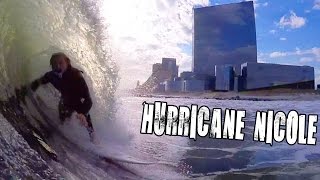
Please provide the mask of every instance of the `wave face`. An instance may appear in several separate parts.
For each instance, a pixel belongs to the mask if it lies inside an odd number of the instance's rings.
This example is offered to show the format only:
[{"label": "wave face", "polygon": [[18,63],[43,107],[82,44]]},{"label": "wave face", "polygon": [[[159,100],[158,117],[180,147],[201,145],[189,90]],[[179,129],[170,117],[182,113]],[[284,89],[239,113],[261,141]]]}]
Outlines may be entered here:
[{"label": "wave face", "polygon": [[85,73],[89,83],[91,92],[100,106],[110,108],[110,102],[116,89],[118,83],[117,68],[111,57],[111,53],[106,44],[108,44],[104,27],[99,22],[99,18],[97,5],[87,1],[73,0],[69,1],[27,0],[23,1],[15,0],[1,0],[0,5],[0,66],[1,74],[0,79],[1,91],[0,98],[6,98],[6,91],[12,92],[12,87],[16,87],[37,78],[49,69],[49,59],[52,53],[62,51],[69,55],[73,65],[82,69]]},{"label": "wave face", "polygon": [[[118,69],[112,57],[106,29],[101,20],[99,13],[99,1],[94,3],[88,0],[75,0],[67,1],[59,0],[55,1],[45,0],[27,0],[23,1],[15,0],[0,0],[0,7],[0,96],[1,99],[5,99],[9,96],[13,95],[13,89],[30,82],[36,78],[38,78],[50,69],[49,62],[52,53],[61,51],[66,53],[70,57],[72,65],[84,71],[84,75],[89,87],[94,104],[91,113],[94,113],[96,119],[103,121],[113,119],[114,105],[114,95],[119,82],[118,75]],[[41,88],[40,90],[43,100],[52,108],[56,109],[57,103],[59,98],[51,99],[52,95],[58,95],[49,84],[49,88]]]},{"label": "wave face", "polygon": [[[24,85],[39,77],[50,70],[49,59],[53,53],[62,51],[66,53],[71,60],[72,65],[84,71],[84,76],[87,82],[94,104],[91,113],[94,118],[94,127],[99,127],[114,119],[115,93],[119,82],[117,66],[111,55],[111,50],[106,29],[101,20],[99,13],[100,2],[85,0],[22,0],[0,0],[0,98],[1,102],[9,102],[9,97],[14,96],[14,88]],[[106,178],[105,172],[94,171],[94,166],[79,165],[79,163],[85,164],[92,160],[81,157],[82,153],[86,155],[85,151],[74,149],[72,141],[65,138],[65,134],[58,132],[52,138],[46,139],[47,143],[57,151],[58,155],[64,154],[61,162],[62,166],[56,164],[55,169],[65,177],[70,178],[96,179],[97,177]],[[41,132],[41,124],[45,124],[48,119],[42,118],[41,123],[35,123],[39,118],[38,108],[42,106],[45,117],[53,117],[57,120],[57,107],[59,95],[51,85],[46,85],[37,90],[38,103],[42,102],[37,108],[35,104],[29,102],[23,109],[25,113],[27,124],[31,124]],[[1,111],[5,118],[0,118],[1,122],[9,121],[20,134],[28,133],[22,122],[23,118],[18,117],[16,109],[7,103],[1,103]],[[6,151],[1,151],[0,158],[0,163],[10,160],[14,151],[4,137],[9,136],[5,127],[0,127],[0,147],[7,147]],[[9,171],[5,176],[0,174],[0,177],[20,177],[28,177],[33,173],[38,174],[42,169],[26,172],[25,176],[13,172]],[[35,156],[40,157],[29,147],[22,145],[26,150],[16,151],[21,154],[27,151]],[[32,158],[18,157],[16,162],[23,161],[33,165]],[[12,166],[7,162],[7,167],[19,167],[13,162]],[[41,176],[41,179],[47,179],[49,175]],[[70,131],[69,129],[62,129],[61,132]],[[24,139],[30,144],[25,135]],[[16,140],[15,143],[19,144],[20,140]],[[36,179],[40,177],[31,175]],[[82,132],[87,136],[87,131]],[[51,175],[56,178],[59,175]]]}]

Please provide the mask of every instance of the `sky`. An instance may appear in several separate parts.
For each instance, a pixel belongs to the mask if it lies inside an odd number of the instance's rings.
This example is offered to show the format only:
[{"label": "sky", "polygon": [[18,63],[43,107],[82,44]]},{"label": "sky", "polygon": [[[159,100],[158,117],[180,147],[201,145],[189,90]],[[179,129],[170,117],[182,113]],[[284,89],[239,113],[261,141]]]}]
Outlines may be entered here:
[{"label": "sky", "polygon": [[[179,71],[190,71],[192,63],[192,39],[193,7],[201,7],[240,2],[244,0],[132,0],[124,2],[117,0],[105,0],[102,8],[108,28],[107,30],[110,38],[110,47],[113,52],[113,57],[119,65],[121,82],[119,87],[125,89],[130,89],[135,87],[138,80],[142,83],[151,75],[152,68],[152,64],[161,62],[162,57],[175,57],[179,66]],[[256,21],[257,46],[258,54],[258,62],[297,65],[304,65],[313,66],[315,69],[316,83],[320,83],[320,43],[319,39],[320,25],[320,0],[254,0],[254,5]]]}]

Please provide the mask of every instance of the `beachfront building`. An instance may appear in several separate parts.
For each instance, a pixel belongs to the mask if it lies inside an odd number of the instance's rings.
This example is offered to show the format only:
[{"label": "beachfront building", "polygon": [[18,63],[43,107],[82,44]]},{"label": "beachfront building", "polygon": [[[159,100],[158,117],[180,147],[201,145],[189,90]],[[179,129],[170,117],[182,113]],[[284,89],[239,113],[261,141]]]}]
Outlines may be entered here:
[{"label": "beachfront building", "polygon": [[188,80],[193,78],[195,74],[193,72],[189,71],[185,71],[181,73],[180,72],[180,77],[183,79]]},{"label": "beachfront building", "polygon": [[165,92],[202,92],[206,90],[207,86],[206,81],[202,80],[192,79],[186,80],[179,78],[177,78],[177,79],[165,81],[164,84],[165,88]]},{"label": "beachfront building", "polygon": [[243,88],[246,90],[255,90],[262,89],[279,88],[302,89],[315,89],[315,77],[314,68],[309,66],[302,66],[286,65],[263,63],[243,63],[242,66]]},{"label": "beachfront building", "polygon": [[189,80],[185,80],[184,83],[183,92],[202,92],[206,90],[207,90],[207,88],[206,81],[202,80],[193,79]]},{"label": "beachfront building", "polygon": [[222,5],[198,8],[194,8],[193,45],[193,59],[192,66],[194,77],[214,75],[214,85],[204,89],[216,91],[240,91],[264,89],[281,88],[308,89],[314,89],[314,68],[307,66],[295,66],[275,64],[257,63],[257,52],[256,37],[255,20],[253,2],[244,2]]},{"label": "beachfront building", "polygon": [[176,59],[174,58],[162,58],[162,69],[167,71],[172,72],[172,78],[178,77],[178,66],[176,64]]},{"label": "beachfront building", "polygon": [[153,63],[152,69],[152,73],[155,73],[162,70],[162,63],[155,63],[154,65]]},{"label": "beachfront building", "polygon": [[234,66],[236,74],[240,74],[241,64],[248,62],[257,62],[257,56],[256,35],[254,9],[252,0],[247,2],[235,3],[231,4],[219,5],[207,7],[195,8],[193,10],[194,14],[193,31],[193,57],[192,68],[194,73],[203,74],[214,75],[216,65],[226,65],[226,64]]},{"label": "beachfront building", "polygon": [[232,91],[234,86],[234,67],[231,65],[216,65],[215,68],[215,75],[216,79],[215,84],[215,90],[218,91]]},{"label": "beachfront building", "polygon": [[164,82],[168,80],[173,80],[173,79],[178,77],[178,68],[179,68],[176,64],[176,59],[174,58],[162,58],[162,63],[156,63],[152,65],[152,73],[150,77],[148,78],[146,82],[136,88],[136,91],[141,92],[164,92],[165,90],[165,86]]},{"label": "beachfront building", "polygon": [[173,80],[168,80],[164,82],[165,88],[165,92],[182,92],[183,90],[184,82],[179,78],[180,79],[176,78]]}]

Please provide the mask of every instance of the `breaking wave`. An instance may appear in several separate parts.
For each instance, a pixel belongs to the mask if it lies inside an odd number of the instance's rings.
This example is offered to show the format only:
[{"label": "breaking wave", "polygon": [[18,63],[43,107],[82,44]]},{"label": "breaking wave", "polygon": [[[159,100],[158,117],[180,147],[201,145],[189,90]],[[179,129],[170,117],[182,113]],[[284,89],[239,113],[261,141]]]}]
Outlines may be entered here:
[{"label": "breaking wave", "polygon": [[[114,119],[116,101],[115,94],[119,81],[117,65],[112,56],[107,30],[100,15],[99,8],[101,1],[73,0],[68,1],[58,0],[53,1],[49,0],[0,0],[0,80],[1,115],[0,140],[1,149],[0,157],[1,171],[0,178],[23,178],[30,177],[34,179],[46,179],[54,177],[79,178],[87,179],[106,178],[117,174],[120,169],[128,174],[135,174],[109,159],[105,164],[94,160],[100,157],[93,155],[92,151],[99,155],[108,156],[117,156],[121,148],[116,146],[121,140],[125,143],[127,137],[115,131],[121,127]],[[100,137],[100,148],[94,147],[89,141],[86,130],[75,123],[70,122],[63,126],[59,125],[57,106],[59,99],[59,95],[51,85],[46,85],[40,88],[33,96],[26,99],[26,105],[14,100],[15,94],[14,89],[26,84],[50,70],[49,61],[52,53],[64,51],[70,58],[73,65],[83,71],[94,103],[91,113],[97,133]],[[53,148],[57,154],[58,164],[51,161],[42,161],[41,158],[46,160],[48,153],[38,141],[33,141],[37,136]],[[108,142],[109,148],[104,148],[108,145],[104,142]]]}]

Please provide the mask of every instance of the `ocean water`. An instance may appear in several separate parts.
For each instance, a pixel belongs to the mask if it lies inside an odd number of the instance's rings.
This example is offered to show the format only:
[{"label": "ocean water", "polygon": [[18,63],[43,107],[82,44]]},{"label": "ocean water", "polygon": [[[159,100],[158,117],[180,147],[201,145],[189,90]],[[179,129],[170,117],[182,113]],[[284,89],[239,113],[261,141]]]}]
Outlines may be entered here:
[{"label": "ocean water", "polygon": [[[320,155],[319,146],[307,145],[288,145],[285,141],[281,143],[275,143],[271,146],[265,143],[253,141],[253,135],[256,111],[265,111],[269,110],[280,111],[287,113],[291,110],[295,110],[302,114],[319,114],[320,100],[310,101],[255,101],[221,100],[205,99],[155,98],[127,97],[122,98],[122,105],[119,111],[124,112],[122,116],[130,128],[130,132],[135,136],[130,142],[133,153],[135,151],[139,154],[138,158],[154,158],[160,161],[165,161],[178,164],[174,167],[163,167],[158,165],[151,171],[143,173],[149,177],[158,178],[159,172],[162,178],[167,179],[174,177],[178,179],[183,178],[211,178],[215,177],[225,179],[236,179],[240,178],[249,179],[269,179],[299,179],[303,178],[312,179],[317,179],[320,173],[319,166]],[[142,104],[144,101],[151,103],[158,101],[164,101],[171,105],[180,105],[191,106],[191,104],[205,105],[210,108],[235,109],[242,109],[246,110],[245,127],[243,131],[245,134],[245,141],[227,140],[221,140],[209,138],[199,138],[195,141],[187,137],[163,136],[140,134],[140,130],[142,114]],[[319,134],[315,133],[317,138],[319,144]]]}]

